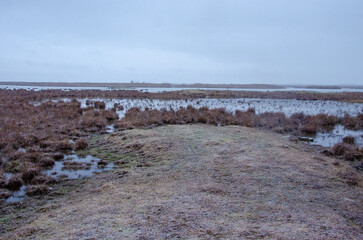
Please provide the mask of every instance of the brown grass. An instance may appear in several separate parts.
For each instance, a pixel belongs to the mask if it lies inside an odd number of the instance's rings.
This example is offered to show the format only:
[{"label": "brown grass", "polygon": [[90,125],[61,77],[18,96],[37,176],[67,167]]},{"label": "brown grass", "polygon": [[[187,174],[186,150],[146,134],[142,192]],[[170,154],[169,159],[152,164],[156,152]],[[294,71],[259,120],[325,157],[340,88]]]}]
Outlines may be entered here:
[{"label": "brown grass", "polygon": [[6,186],[7,189],[14,191],[19,190],[24,183],[23,182],[20,175],[12,175],[8,181],[7,185]]},{"label": "brown grass", "polygon": [[26,190],[26,194],[29,196],[41,195],[48,194],[50,190],[46,185],[29,185],[31,186],[27,186]]},{"label": "brown grass", "polygon": [[344,159],[348,161],[361,161],[363,158],[363,152],[361,148],[360,150],[357,146],[356,148],[351,148],[347,150],[344,154]]},{"label": "brown grass", "polygon": [[75,144],[75,150],[77,150],[84,149],[88,147],[88,140],[84,138],[80,139],[78,139]]},{"label": "brown grass", "polygon": [[86,163],[84,163],[73,161],[67,161],[69,162],[64,162],[64,167],[63,165],[62,170],[88,170],[90,169],[90,165]]},{"label": "brown grass", "polygon": [[70,141],[69,143],[69,140],[62,140],[64,141],[60,141],[56,146],[56,151],[65,151],[65,152],[73,150],[73,145]]},{"label": "brown grass", "polygon": [[118,118],[118,114],[116,112],[109,110],[106,110],[102,111],[101,115],[107,119],[108,121],[117,120]]},{"label": "brown grass", "polygon": [[5,175],[3,170],[0,170],[0,188],[4,188],[6,185],[6,180]]},{"label": "brown grass", "polygon": [[285,113],[275,112],[267,112],[260,114],[256,114],[254,109],[249,109],[246,111],[241,111],[237,110],[234,114],[228,112],[224,109],[209,109],[205,107],[197,109],[190,106],[186,108],[181,108],[177,111],[157,110],[149,110],[147,109],[143,111],[137,108],[131,108],[126,114],[124,118],[116,122],[115,128],[124,129],[131,129],[135,127],[158,126],[166,124],[179,124],[200,123],[220,126],[231,125],[237,125],[249,127],[259,127],[269,129],[279,133],[304,134],[310,135],[315,134],[319,131],[331,131],[335,125],[341,123],[340,119],[334,116],[323,114],[319,114],[315,116],[305,116],[301,113],[295,114],[290,117],[286,117]]},{"label": "brown grass", "polygon": [[53,159],[56,161],[62,160],[64,158],[64,154],[62,153],[56,153],[53,155]]},{"label": "brown grass", "polygon": [[23,168],[22,172],[21,173],[21,177],[24,183],[30,183],[33,179],[35,177],[41,173],[41,170],[38,168],[34,166],[30,166],[32,167],[27,167]]},{"label": "brown grass", "polygon": [[339,143],[335,144],[332,148],[332,153],[335,155],[341,156],[342,155],[348,150],[350,149],[350,146],[346,144],[342,143]]},{"label": "brown grass", "polygon": [[97,163],[97,165],[99,168],[103,168],[109,163],[107,161],[101,159],[101,161],[100,159]]},{"label": "brown grass", "polygon": [[[274,99],[286,99],[309,100],[329,100],[353,102],[363,102],[363,94],[360,92],[352,92],[328,93],[284,91],[263,92],[257,91],[230,91],[216,90],[192,91],[154,92],[156,93],[148,92],[142,92],[134,90],[115,90],[111,91],[93,90],[72,90],[68,91],[56,90],[31,91],[23,90],[10,90],[0,89],[0,95],[8,98],[19,100],[36,101],[40,101],[48,99],[73,98],[95,98],[142,99],[162,99],[166,100],[181,99],[214,98],[251,98]],[[87,101],[90,106],[92,101]],[[102,106],[102,101],[99,106],[96,107]]]},{"label": "brown grass", "polygon": [[357,146],[354,144],[350,142],[350,143],[341,142],[334,145],[331,150],[332,154],[338,156],[343,156],[344,159],[348,161],[361,161],[363,158],[363,149],[361,149]]},{"label": "brown grass", "polygon": [[325,114],[317,114],[319,115],[311,116],[306,116],[301,120],[302,124],[300,127],[300,131],[309,134],[315,134],[319,131],[331,131],[334,127],[337,124],[341,122],[341,121],[338,117]]},{"label": "brown grass", "polygon": [[50,169],[54,166],[55,162],[51,157],[42,157],[39,162],[39,165],[44,169]]},{"label": "brown grass", "polygon": [[39,175],[34,177],[31,182],[32,185],[47,184],[53,184],[59,182],[56,179],[50,176],[48,176],[44,174],[39,174]]},{"label": "brown grass", "polygon": [[94,103],[94,107],[97,109],[105,109],[105,102],[101,101],[97,101],[95,102]]},{"label": "brown grass", "polygon": [[346,128],[354,130],[362,129],[363,127],[363,114],[360,114],[356,117],[352,117],[348,115],[345,116],[342,121],[343,124]]},{"label": "brown grass", "polygon": [[343,143],[352,144],[356,143],[355,142],[355,138],[351,136],[347,136],[343,138]]}]

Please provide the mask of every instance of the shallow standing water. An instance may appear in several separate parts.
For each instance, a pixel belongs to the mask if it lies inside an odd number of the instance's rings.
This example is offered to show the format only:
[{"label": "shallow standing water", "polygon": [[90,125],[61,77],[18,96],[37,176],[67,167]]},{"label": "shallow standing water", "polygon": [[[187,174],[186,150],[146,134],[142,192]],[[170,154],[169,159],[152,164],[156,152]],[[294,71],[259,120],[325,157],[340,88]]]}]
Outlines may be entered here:
[{"label": "shallow standing water", "polygon": [[[285,115],[290,116],[295,113],[303,113],[306,115],[327,114],[342,117],[347,114],[353,116],[363,113],[363,103],[350,103],[334,101],[312,100],[277,99],[200,99],[178,100],[163,100],[141,99],[113,99],[91,98],[89,99],[79,99],[82,108],[87,107],[86,102],[88,100],[91,102],[100,101],[104,101],[107,109],[113,108],[115,103],[123,107],[123,110],[117,110],[120,119],[123,118],[128,110],[135,107],[144,110],[147,108],[160,110],[164,109],[177,111],[181,107],[185,108],[190,105],[196,108],[207,107],[211,109],[220,108],[224,108],[229,112],[234,113],[236,110],[245,111],[249,108],[254,108],[257,114],[268,112],[283,112]],[[343,126],[337,126],[332,132],[318,133],[314,139],[313,144],[321,145],[327,147],[332,146],[342,140],[343,137],[350,135],[355,137],[358,145],[362,147],[362,131],[345,130]],[[106,132],[110,133],[114,132],[114,125],[107,125]],[[62,101],[72,101],[67,98]]]},{"label": "shallow standing water", "polygon": [[[290,116],[295,113],[303,113],[306,115],[315,115],[321,113],[342,117],[346,114],[353,116],[363,113],[363,103],[350,103],[334,101],[310,100],[278,99],[248,99],[244,98],[240,99],[200,99],[178,100],[164,100],[142,99],[112,99],[93,98],[89,99],[78,99],[81,103],[81,107],[83,108],[87,107],[86,102],[88,100],[93,101],[104,101],[106,105],[106,109],[110,109],[114,107],[114,104],[119,104],[125,108],[117,111],[120,119],[124,117],[126,112],[131,108],[139,108],[143,110],[146,108],[159,110],[163,109],[176,111],[183,107],[185,108],[190,105],[196,108],[207,107],[211,109],[220,108],[224,108],[229,112],[234,113],[236,110],[245,111],[249,108],[255,108],[256,113],[258,114],[266,112],[283,112],[285,115]],[[67,98],[62,101],[70,101],[72,100]],[[52,100],[56,102],[60,100]],[[37,105],[41,103],[33,103]]]},{"label": "shallow standing water", "polygon": [[[100,167],[97,164],[100,159],[89,155],[82,157],[73,154],[71,155],[65,155],[64,160],[60,161],[56,161],[52,169],[43,171],[41,172],[47,175],[53,177],[57,179],[61,178],[68,179],[77,179],[85,177],[90,177],[94,174],[113,169],[114,165],[113,163],[108,163],[106,166]],[[23,185],[18,191],[14,191],[10,197],[6,199],[6,202],[11,203],[22,201],[26,196],[26,185]],[[72,162],[77,163],[88,169],[64,169],[65,163]],[[13,175],[10,173],[5,173],[6,181]]]},{"label": "shallow standing water", "polygon": [[351,136],[355,138],[355,142],[359,147],[363,147],[363,130],[357,131],[346,129],[341,125],[336,125],[334,129],[330,132],[318,132],[316,136],[314,138],[314,142],[311,143],[315,145],[320,145],[324,147],[331,147],[333,146],[337,143],[342,142],[343,138],[347,136]]},{"label": "shallow standing water", "polygon": [[[98,173],[103,171],[110,170],[114,167],[114,163],[109,163],[104,167],[98,167],[97,163],[100,159],[97,158],[90,155],[89,155],[82,157],[81,157],[74,154],[72,155],[66,155],[64,159],[66,159],[61,161],[56,161],[55,164],[52,169],[48,170],[47,169],[44,173],[50,176],[58,178],[60,177],[70,179],[76,179],[84,177],[89,177],[93,175],[94,173]],[[68,162],[75,162],[81,164],[81,166],[86,167],[88,168],[86,169],[80,169],[76,170],[72,169],[64,169],[65,163],[67,163]]]}]

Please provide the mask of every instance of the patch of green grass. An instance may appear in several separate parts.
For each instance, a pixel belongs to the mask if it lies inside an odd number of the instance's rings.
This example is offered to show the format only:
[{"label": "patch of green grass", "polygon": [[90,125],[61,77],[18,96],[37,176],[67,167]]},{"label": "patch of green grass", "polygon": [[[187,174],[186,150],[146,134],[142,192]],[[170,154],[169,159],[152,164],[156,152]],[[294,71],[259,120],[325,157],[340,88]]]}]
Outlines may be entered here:
[{"label": "patch of green grass", "polygon": [[13,215],[11,214],[10,214],[0,217],[0,224],[7,224],[9,221],[13,219]]},{"label": "patch of green grass", "polygon": [[24,166],[24,164],[19,160],[14,161],[6,162],[3,167],[3,170],[6,172],[13,173],[17,173],[21,172]]}]

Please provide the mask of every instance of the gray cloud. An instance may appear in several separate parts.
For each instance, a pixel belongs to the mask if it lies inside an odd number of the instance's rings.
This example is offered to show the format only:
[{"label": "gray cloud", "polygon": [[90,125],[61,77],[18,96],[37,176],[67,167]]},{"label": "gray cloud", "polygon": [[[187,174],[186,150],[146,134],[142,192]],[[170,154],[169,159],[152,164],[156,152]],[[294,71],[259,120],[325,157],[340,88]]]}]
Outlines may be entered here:
[{"label": "gray cloud", "polygon": [[0,1],[0,81],[114,81],[127,82],[132,81],[187,83],[199,82],[222,83],[333,84],[361,84],[361,77],[363,73],[363,44],[362,17],[359,12],[363,6],[363,2],[351,0],[305,0],[203,1],[102,1],[98,0],[68,1],[22,1]]}]

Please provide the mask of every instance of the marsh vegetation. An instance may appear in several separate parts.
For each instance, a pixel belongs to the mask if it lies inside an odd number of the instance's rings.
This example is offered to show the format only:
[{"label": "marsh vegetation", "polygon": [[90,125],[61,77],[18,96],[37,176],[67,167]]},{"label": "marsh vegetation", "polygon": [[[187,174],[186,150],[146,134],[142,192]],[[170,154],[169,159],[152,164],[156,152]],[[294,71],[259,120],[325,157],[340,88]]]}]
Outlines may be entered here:
[{"label": "marsh vegetation", "polygon": [[[147,93],[135,91],[106,91],[94,90],[72,91],[50,90],[44,91],[0,90],[0,177],[1,197],[5,199],[26,193],[30,195],[44,194],[50,192],[52,186],[63,179],[77,178],[91,175],[101,169],[109,169],[107,159],[89,156],[85,153],[89,146],[89,139],[102,134],[114,134],[134,128],[147,128],[165,125],[186,124],[205,124],[219,126],[235,125],[263,129],[290,136],[296,139],[300,136],[316,138],[318,144],[334,148],[326,150],[325,154],[335,155],[350,161],[359,162],[363,159],[362,148],[363,120],[362,103],[337,102],[331,100],[343,100],[362,99],[362,93],[347,94],[341,93],[330,94],[300,93],[279,93],[215,91]],[[342,142],[348,135],[354,138],[351,142]],[[348,131],[342,134],[337,129]],[[298,100],[289,98],[302,98],[306,100]]]}]

